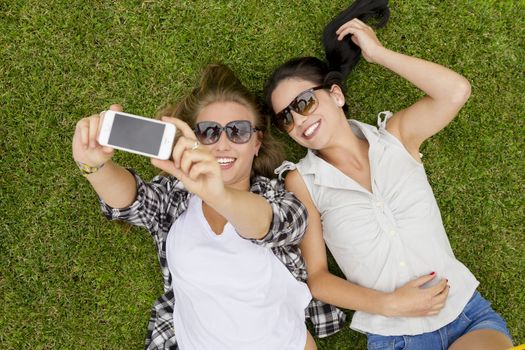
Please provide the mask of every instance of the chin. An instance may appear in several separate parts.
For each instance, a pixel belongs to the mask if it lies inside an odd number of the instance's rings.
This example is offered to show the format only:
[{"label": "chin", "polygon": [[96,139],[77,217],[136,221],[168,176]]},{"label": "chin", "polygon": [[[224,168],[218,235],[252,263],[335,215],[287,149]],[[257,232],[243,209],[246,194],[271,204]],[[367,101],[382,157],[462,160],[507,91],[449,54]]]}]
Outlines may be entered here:
[{"label": "chin", "polygon": [[[223,181],[226,186],[235,187],[237,187],[237,185],[242,184],[246,182],[249,184],[250,182],[250,178],[251,172],[246,175],[240,176],[236,175],[232,176],[224,176],[224,173],[223,176]],[[242,187],[244,188],[244,184]]]},{"label": "chin", "polygon": [[313,142],[310,140],[294,140],[295,142],[304,147],[310,149],[318,149],[317,144],[317,142]]}]

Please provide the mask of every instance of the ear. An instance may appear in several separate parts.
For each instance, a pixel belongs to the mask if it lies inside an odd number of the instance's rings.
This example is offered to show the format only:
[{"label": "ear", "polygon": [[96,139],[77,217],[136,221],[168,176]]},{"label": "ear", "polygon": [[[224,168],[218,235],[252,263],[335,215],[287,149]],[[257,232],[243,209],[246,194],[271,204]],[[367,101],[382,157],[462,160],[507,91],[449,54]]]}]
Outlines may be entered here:
[{"label": "ear", "polygon": [[334,100],[338,107],[343,107],[345,103],[345,97],[343,92],[342,91],[340,86],[336,84],[333,84],[330,89],[330,94]]},{"label": "ear", "polygon": [[255,145],[255,153],[254,153],[257,158],[259,151],[262,144],[262,141],[263,135],[261,131],[257,131],[256,134],[257,135]]}]

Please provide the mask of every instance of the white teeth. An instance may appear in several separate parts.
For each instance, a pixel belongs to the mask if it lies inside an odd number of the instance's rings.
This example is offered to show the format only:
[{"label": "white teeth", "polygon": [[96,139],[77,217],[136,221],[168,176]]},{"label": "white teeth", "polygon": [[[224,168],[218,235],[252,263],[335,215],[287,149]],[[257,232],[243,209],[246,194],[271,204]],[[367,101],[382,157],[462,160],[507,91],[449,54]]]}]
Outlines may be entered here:
[{"label": "white teeth", "polygon": [[217,161],[221,164],[227,164],[231,163],[235,161],[235,158],[228,158],[222,157],[224,158],[218,158]]},{"label": "white teeth", "polygon": [[319,122],[313,124],[309,127],[308,127],[304,133],[305,136],[307,137],[311,135],[317,128],[319,124]]}]

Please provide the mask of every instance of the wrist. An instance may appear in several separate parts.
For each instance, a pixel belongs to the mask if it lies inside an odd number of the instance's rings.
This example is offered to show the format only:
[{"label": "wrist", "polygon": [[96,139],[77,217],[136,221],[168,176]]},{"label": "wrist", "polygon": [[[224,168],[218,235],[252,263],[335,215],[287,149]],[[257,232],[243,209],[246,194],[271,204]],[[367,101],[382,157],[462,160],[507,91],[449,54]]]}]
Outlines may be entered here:
[{"label": "wrist", "polygon": [[375,49],[370,51],[368,55],[372,63],[378,64],[380,65],[384,65],[383,62],[385,61],[385,57],[386,57],[389,50],[383,46],[382,45],[378,45]]},{"label": "wrist", "polygon": [[383,316],[390,317],[395,317],[396,315],[396,307],[394,295],[393,293],[383,293],[382,297],[380,299],[380,307],[381,313]]},{"label": "wrist", "polygon": [[231,189],[226,186],[223,183],[222,186],[217,186],[213,192],[214,193],[208,192],[206,198],[201,198],[204,200],[211,206],[217,210],[222,207],[226,207],[227,208],[231,205],[232,197]]},{"label": "wrist", "polygon": [[107,161],[97,165],[93,165],[75,160],[75,162],[80,170],[82,175],[86,177],[87,176],[94,173],[98,172],[101,168],[103,168]]}]

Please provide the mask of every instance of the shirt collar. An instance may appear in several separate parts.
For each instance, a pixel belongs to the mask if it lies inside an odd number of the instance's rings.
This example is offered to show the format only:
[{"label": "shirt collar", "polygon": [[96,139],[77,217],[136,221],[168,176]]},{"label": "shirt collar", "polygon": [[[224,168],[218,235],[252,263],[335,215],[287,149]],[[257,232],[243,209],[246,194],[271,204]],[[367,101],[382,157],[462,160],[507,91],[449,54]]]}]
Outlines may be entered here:
[{"label": "shirt collar", "polygon": [[[354,190],[363,190],[362,186],[346,175],[334,166],[318,156],[316,151],[309,149],[306,156],[300,162],[299,168],[302,175],[312,174],[314,177],[314,183],[321,186]],[[371,169],[373,166],[372,161],[374,157],[372,156],[376,151],[379,139],[379,132],[377,128],[371,125],[354,120],[347,120],[356,136],[360,138],[366,138],[370,146],[369,152]]]}]

